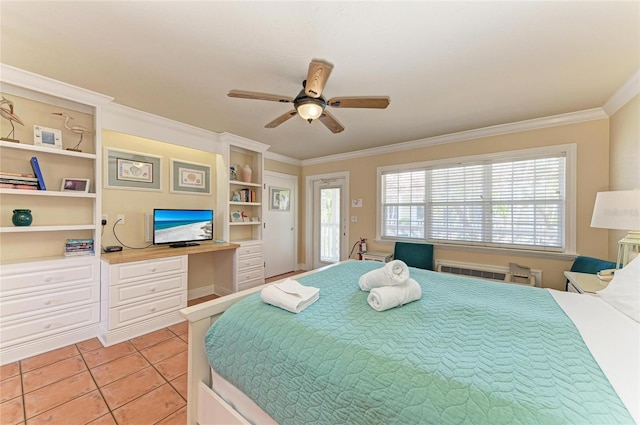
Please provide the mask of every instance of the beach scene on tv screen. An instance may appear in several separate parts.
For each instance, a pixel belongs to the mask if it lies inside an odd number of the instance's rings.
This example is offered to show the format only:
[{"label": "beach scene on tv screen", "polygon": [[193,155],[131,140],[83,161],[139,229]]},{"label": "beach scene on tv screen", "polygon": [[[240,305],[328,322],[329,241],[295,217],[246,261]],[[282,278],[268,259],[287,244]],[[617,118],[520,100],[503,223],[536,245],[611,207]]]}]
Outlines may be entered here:
[{"label": "beach scene on tv screen", "polygon": [[154,223],[155,243],[167,243],[184,241],[211,240],[213,230],[212,215],[212,211],[184,211],[168,210],[166,211],[156,211]]}]

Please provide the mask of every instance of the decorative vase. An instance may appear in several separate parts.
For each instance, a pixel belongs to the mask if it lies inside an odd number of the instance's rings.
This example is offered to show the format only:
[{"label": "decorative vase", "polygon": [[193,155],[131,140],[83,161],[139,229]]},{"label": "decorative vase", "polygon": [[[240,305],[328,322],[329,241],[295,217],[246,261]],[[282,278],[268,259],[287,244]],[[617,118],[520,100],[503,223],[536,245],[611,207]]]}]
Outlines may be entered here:
[{"label": "decorative vase", "polygon": [[17,209],[13,211],[12,221],[15,226],[27,226],[31,225],[33,218],[31,212],[31,210],[27,209]]},{"label": "decorative vase", "polygon": [[252,170],[249,165],[244,165],[244,166],[241,173],[243,182],[251,182],[252,178]]}]

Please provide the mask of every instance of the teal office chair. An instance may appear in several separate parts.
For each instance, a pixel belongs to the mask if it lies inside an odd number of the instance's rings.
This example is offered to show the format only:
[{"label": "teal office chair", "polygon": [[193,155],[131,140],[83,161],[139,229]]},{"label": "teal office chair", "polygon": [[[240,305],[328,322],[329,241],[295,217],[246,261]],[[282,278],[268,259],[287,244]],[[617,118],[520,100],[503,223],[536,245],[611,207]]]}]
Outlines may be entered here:
[{"label": "teal office chair", "polygon": [[401,260],[411,267],[413,267],[430,270],[434,270],[433,263],[433,244],[397,242],[396,241],[394,249],[394,259]]},{"label": "teal office chair", "polygon": [[[616,263],[609,261],[591,257],[583,256],[578,256],[574,261],[570,270],[570,271],[583,273],[594,274],[602,270],[609,269],[616,269]],[[568,285],[568,280],[566,281],[567,285]]]}]

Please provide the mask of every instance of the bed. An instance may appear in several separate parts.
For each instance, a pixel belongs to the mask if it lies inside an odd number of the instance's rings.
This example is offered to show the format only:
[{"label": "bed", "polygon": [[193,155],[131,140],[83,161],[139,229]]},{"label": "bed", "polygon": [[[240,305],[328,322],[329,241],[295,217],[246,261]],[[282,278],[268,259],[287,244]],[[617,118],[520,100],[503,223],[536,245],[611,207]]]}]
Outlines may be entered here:
[{"label": "bed", "polygon": [[349,261],[295,277],[302,284],[320,288],[320,300],[296,315],[261,302],[258,287],[182,310],[189,326],[188,424],[217,424],[277,423],[282,424],[432,423],[539,424],[567,423],[630,424],[638,422],[640,324],[596,297],[471,279],[411,268],[411,276],[421,284],[423,297],[418,301],[384,312],[376,312],[366,303],[366,293],[358,290],[358,276],[383,265],[377,262]]}]

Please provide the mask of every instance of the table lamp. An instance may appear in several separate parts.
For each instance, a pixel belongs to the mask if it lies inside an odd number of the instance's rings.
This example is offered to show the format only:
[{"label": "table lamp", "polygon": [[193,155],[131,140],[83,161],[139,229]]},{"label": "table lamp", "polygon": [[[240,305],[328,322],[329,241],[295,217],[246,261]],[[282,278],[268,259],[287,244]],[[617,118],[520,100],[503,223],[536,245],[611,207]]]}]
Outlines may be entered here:
[{"label": "table lamp", "polygon": [[618,242],[618,252],[616,264],[616,268],[620,268],[626,266],[630,260],[637,256],[640,249],[640,190],[630,190],[626,191],[620,191],[598,192],[596,199],[592,218],[591,227],[610,229],[625,230],[629,231],[627,235]]}]

